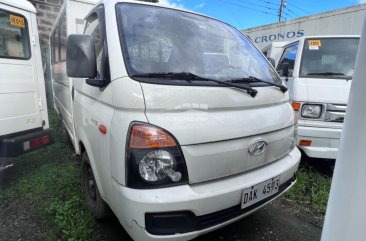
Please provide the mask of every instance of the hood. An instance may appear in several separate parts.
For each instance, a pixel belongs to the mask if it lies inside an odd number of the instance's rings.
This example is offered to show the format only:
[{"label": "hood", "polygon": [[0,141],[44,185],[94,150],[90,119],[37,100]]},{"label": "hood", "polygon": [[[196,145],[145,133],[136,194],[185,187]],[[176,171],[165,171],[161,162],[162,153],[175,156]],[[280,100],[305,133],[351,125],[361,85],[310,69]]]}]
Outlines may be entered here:
[{"label": "hood", "polygon": [[257,96],[253,98],[244,91],[239,89],[224,87],[190,86],[157,85],[153,84],[141,83],[144,94],[146,107],[146,114],[147,118],[150,123],[161,127],[167,130],[175,136],[181,145],[189,145],[235,139],[255,135],[285,128],[293,125],[292,110],[288,102],[288,93],[283,94],[277,87],[259,87]]},{"label": "hood", "polygon": [[306,78],[306,89],[303,89],[303,91],[308,92],[307,100],[305,101],[312,102],[320,103],[343,104],[347,104],[351,85],[352,81],[343,79],[332,79],[310,78]]},{"label": "hood", "polygon": [[[146,106],[146,115],[149,122],[165,129],[174,135],[181,146],[186,163],[189,177],[189,184],[198,183],[242,173],[277,160],[289,153],[294,144],[293,110],[288,102],[288,96],[275,87],[257,87],[258,93],[254,99],[244,91],[233,88],[222,87],[178,86],[142,84]],[[249,153],[249,148],[257,141],[265,142],[265,151],[257,157]]]}]

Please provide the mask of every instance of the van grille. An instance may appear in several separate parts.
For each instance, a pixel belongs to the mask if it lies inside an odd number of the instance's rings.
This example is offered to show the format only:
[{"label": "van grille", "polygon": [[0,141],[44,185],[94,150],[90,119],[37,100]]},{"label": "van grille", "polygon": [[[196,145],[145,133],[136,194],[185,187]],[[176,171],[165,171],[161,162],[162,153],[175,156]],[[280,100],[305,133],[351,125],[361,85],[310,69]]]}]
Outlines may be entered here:
[{"label": "van grille", "polygon": [[346,113],[347,105],[337,104],[327,104],[326,107],[325,119],[323,120],[326,122],[330,122],[343,123],[344,119]]}]

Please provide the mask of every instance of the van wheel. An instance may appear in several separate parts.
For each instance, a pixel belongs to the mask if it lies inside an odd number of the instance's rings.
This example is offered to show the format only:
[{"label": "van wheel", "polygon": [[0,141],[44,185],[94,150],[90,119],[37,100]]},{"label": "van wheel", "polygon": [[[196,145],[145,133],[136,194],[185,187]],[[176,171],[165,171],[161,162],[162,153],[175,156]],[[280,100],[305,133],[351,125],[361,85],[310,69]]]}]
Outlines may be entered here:
[{"label": "van wheel", "polygon": [[81,175],[82,177],[82,186],[84,194],[86,199],[86,203],[89,210],[93,215],[95,219],[99,220],[107,218],[110,214],[110,210],[108,206],[105,202],[101,197],[94,176],[90,163],[89,158],[85,151],[82,155]]}]

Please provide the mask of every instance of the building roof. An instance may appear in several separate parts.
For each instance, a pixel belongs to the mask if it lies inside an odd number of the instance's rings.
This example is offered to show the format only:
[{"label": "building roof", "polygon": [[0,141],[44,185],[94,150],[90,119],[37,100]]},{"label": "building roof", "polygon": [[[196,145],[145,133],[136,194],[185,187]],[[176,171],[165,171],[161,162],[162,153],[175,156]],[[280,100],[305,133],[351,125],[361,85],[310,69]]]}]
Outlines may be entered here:
[{"label": "building roof", "polygon": [[35,8],[29,1],[25,0],[1,0],[1,3],[4,4],[11,6],[24,10],[36,13],[36,9]]}]

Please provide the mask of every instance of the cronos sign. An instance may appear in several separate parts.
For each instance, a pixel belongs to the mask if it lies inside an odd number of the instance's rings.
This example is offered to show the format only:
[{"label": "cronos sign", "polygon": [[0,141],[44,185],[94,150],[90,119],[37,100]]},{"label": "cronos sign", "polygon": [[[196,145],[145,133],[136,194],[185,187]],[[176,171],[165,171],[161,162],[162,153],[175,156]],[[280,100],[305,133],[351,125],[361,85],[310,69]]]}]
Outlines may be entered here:
[{"label": "cronos sign", "polygon": [[280,41],[288,39],[296,38],[301,37],[305,35],[304,30],[299,30],[297,31],[289,31],[285,33],[281,33],[266,35],[261,36],[257,37],[254,39],[255,43],[263,43],[267,42]]}]

